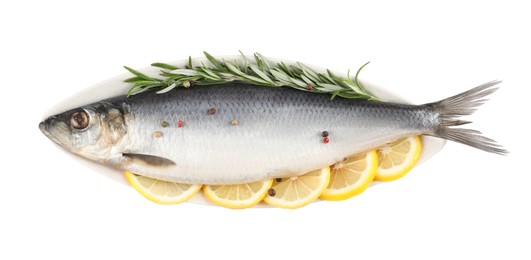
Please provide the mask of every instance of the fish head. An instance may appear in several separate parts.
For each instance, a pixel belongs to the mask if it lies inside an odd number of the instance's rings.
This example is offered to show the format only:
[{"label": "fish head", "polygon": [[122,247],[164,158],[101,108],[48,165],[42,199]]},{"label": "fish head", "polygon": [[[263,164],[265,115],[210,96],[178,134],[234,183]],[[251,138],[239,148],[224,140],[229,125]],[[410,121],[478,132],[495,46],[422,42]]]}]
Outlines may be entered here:
[{"label": "fish head", "polygon": [[112,164],[117,158],[121,158],[122,150],[127,132],[124,119],[124,112],[118,105],[107,102],[100,102],[70,110],[47,118],[39,124],[40,130],[49,138],[54,142],[70,152],[95,161]]}]

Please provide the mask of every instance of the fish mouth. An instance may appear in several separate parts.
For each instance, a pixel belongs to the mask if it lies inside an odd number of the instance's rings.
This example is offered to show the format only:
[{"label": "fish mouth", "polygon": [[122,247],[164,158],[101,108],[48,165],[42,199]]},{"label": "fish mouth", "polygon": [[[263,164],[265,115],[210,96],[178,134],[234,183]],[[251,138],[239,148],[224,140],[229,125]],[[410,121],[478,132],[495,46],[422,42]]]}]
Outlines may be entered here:
[{"label": "fish mouth", "polygon": [[39,128],[43,134],[53,141],[53,142],[58,143],[58,141],[56,137],[52,135],[47,126],[48,124],[46,123],[49,119],[46,120],[39,123]]},{"label": "fish mouth", "polygon": [[48,134],[48,130],[47,132],[45,121],[43,121],[39,123],[39,128],[43,134],[47,135]]},{"label": "fish mouth", "polygon": [[56,136],[52,133],[55,131],[55,133],[57,129],[53,129],[57,126],[56,125],[58,122],[55,118],[51,117],[39,123],[39,128],[43,134],[55,143],[59,145],[63,146],[63,142]]}]

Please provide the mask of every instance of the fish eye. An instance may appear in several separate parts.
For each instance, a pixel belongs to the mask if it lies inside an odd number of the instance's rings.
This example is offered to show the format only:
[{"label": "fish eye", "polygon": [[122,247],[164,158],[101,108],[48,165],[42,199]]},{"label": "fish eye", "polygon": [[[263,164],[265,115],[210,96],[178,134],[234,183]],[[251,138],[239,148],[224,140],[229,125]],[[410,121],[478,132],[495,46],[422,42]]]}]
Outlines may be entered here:
[{"label": "fish eye", "polygon": [[80,111],[72,114],[70,118],[70,122],[73,128],[78,129],[85,129],[89,124],[89,118],[88,114],[84,111]]}]

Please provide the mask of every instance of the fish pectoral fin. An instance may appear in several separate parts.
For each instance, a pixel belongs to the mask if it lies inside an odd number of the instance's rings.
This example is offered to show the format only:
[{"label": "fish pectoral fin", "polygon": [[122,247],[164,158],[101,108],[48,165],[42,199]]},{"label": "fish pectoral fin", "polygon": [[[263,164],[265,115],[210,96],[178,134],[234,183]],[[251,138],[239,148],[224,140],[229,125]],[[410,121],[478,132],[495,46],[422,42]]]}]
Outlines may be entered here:
[{"label": "fish pectoral fin", "polygon": [[173,161],[169,159],[162,157],[151,155],[142,154],[128,153],[124,153],[121,155],[127,159],[129,163],[137,164],[137,165],[145,167],[167,167],[176,165],[177,164]]}]

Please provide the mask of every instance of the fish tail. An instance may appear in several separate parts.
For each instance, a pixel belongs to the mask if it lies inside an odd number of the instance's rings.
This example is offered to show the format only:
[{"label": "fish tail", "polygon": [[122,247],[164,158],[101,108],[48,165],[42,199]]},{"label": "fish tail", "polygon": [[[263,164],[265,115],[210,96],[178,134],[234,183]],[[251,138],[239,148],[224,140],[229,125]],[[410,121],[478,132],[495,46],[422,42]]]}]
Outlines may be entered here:
[{"label": "fish tail", "polygon": [[453,127],[470,123],[472,122],[463,120],[458,117],[469,115],[475,112],[477,107],[488,100],[484,98],[494,92],[499,88],[494,86],[502,82],[498,80],[494,80],[464,92],[434,103],[426,104],[435,110],[439,115],[440,119],[440,123],[436,129],[431,135],[460,143],[488,152],[503,155],[508,154],[508,151],[503,148],[493,140],[482,135],[480,131],[469,129]]}]

